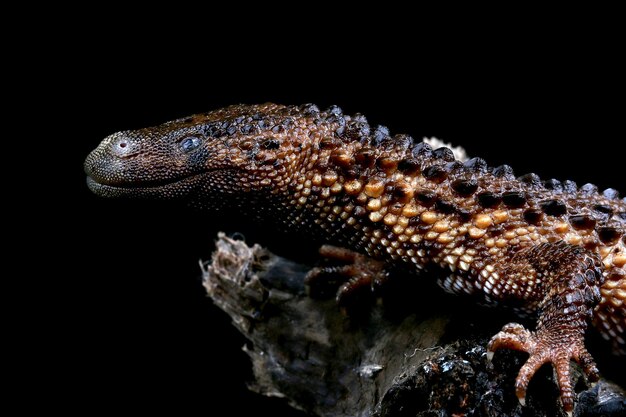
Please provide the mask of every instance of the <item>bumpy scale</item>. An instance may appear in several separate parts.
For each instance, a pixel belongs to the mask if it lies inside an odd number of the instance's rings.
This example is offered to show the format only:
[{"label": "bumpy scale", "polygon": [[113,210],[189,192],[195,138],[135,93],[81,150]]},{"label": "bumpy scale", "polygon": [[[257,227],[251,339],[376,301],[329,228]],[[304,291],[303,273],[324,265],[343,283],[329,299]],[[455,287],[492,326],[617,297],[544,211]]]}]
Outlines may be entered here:
[{"label": "bumpy scale", "polygon": [[599,376],[593,360],[584,346],[584,335],[589,319],[618,354],[626,353],[626,317],[626,203],[613,188],[600,193],[591,183],[578,188],[572,181],[540,180],[534,173],[516,178],[510,166],[490,167],[478,157],[461,164],[447,147],[435,149],[406,135],[391,136],[385,127],[371,128],[363,115],[347,116],[336,106],[322,112],[315,105],[289,106],[266,104],[235,106],[174,121],[156,127],[113,134],[104,140],[85,162],[89,188],[105,197],[142,197],[185,200],[193,205],[214,210],[234,209],[335,246],[324,246],[324,254],[354,262],[338,272],[359,276],[342,287],[345,291],[373,278],[377,268],[400,263],[417,272],[428,266],[439,266],[450,272],[439,284],[448,292],[479,295],[487,303],[505,305],[510,302],[523,312],[538,314],[537,330],[530,331],[517,324],[508,324],[489,342],[489,351],[508,347],[530,353],[516,380],[517,396],[523,403],[528,382],[540,365],[549,362],[554,366],[565,411],[572,412],[575,396],[569,374],[571,359],[579,362],[591,380]]}]

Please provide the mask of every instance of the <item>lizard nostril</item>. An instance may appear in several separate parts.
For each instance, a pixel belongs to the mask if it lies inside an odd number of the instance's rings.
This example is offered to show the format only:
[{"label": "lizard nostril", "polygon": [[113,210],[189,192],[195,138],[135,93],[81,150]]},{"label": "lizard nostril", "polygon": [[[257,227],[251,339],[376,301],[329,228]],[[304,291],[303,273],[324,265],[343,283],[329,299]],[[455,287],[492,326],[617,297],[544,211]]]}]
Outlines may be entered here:
[{"label": "lizard nostril", "polygon": [[124,142],[121,142],[117,145],[121,148],[126,148],[127,146],[127,142],[123,141]]}]

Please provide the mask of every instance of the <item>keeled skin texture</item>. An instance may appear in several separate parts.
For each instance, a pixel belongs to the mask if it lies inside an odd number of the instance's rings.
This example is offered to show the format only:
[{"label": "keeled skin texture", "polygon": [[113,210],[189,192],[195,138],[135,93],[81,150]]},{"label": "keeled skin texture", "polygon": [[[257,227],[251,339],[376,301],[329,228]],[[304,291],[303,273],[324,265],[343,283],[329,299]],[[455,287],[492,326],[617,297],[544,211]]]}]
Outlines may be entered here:
[{"label": "keeled skin texture", "polygon": [[[518,397],[523,402],[528,382],[541,365],[550,361],[555,368],[565,411],[572,412],[575,395],[569,378],[570,360],[578,361],[592,381],[599,376],[594,363],[584,346],[584,335],[589,319],[620,355],[625,353],[626,303],[626,203],[613,188],[601,193],[591,184],[578,187],[573,182],[542,181],[533,173],[516,179],[510,166],[491,168],[479,157],[461,164],[447,148],[434,149],[405,135],[390,136],[385,127],[371,128],[362,115],[346,116],[335,106],[321,113],[313,104],[298,107],[267,104],[249,106],[240,105],[169,122],[157,127],[117,133],[106,138],[88,157],[85,164],[90,190],[104,197],[179,199],[200,208],[215,210],[236,209],[265,221],[274,221],[282,230],[298,232],[345,249],[325,247],[324,254],[355,262],[362,257],[349,255],[351,250],[365,255],[379,265],[403,264],[415,272],[434,265],[449,272],[439,283],[447,292],[476,295],[488,304],[511,305],[521,312],[539,315],[537,329],[532,332],[517,324],[509,324],[489,342],[491,351],[504,347],[528,352],[530,356],[515,382]],[[357,267],[362,276],[352,284],[373,280],[377,270]],[[355,267],[343,270],[348,276]]]}]

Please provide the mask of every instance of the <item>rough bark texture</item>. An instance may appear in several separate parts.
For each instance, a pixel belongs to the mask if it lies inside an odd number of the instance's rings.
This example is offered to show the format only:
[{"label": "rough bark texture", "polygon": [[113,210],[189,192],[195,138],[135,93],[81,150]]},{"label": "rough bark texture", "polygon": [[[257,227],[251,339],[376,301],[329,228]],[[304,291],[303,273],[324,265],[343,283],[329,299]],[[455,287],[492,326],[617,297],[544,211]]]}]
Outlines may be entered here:
[{"label": "rough bark texture", "polygon": [[[303,280],[310,267],[274,255],[257,245],[251,246],[220,234],[212,260],[204,265],[204,284],[214,303],[231,316],[233,323],[250,341],[250,347],[243,347],[251,359],[256,381],[250,385],[251,389],[264,395],[283,397],[294,407],[319,416],[525,416],[564,416],[559,403],[559,396],[549,368],[545,367],[536,375],[529,389],[526,407],[521,407],[514,394],[513,382],[525,358],[523,354],[506,351],[498,352],[491,364],[487,359],[485,348],[488,340],[504,323],[500,320],[481,320],[488,316],[456,314],[444,305],[428,305],[428,297],[414,301],[427,307],[408,314],[391,314],[394,302],[372,308],[367,315],[356,318],[340,312],[334,300],[313,299],[307,296]],[[594,387],[580,393],[574,416],[623,416],[626,412],[626,398],[623,391],[614,384],[602,380]],[[586,387],[580,373],[574,372],[580,388]]]}]

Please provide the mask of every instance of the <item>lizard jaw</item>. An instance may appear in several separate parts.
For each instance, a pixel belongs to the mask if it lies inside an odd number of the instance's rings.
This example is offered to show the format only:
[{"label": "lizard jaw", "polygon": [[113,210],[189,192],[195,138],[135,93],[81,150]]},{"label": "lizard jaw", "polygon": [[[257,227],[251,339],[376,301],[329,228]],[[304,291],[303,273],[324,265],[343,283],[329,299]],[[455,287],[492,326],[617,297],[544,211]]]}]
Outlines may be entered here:
[{"label": "lizard jaw", "polygon": [[130,197],[144,197],[148,198],[152,197],[161,198],[165,195],[169,195],[173,199],[186,196],[192,190],[200,183],[199,178],[209,173],[204,172],[193,175],[174,181],[166,183],[152,183],[142,184],[138,183],[113,185],[100,182],[88,175],[86,181],[89,189],[94,193],[99,196],[107,198]]}]

